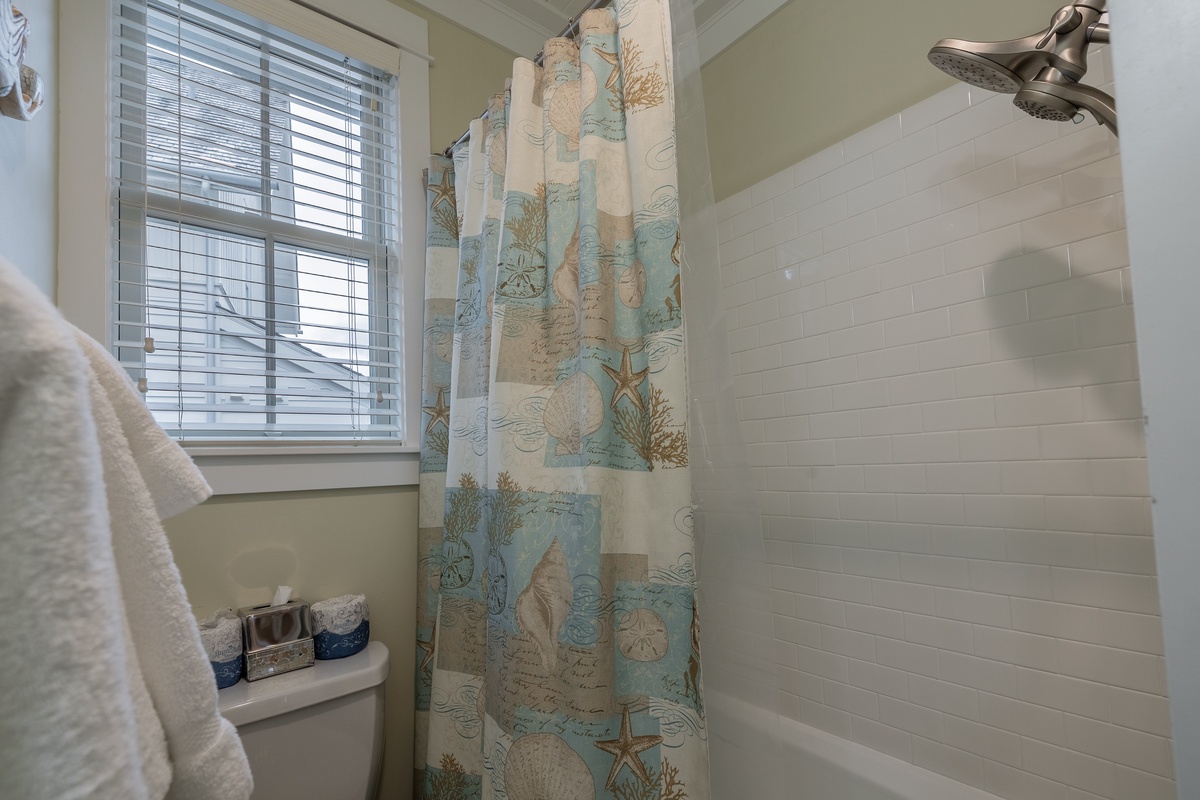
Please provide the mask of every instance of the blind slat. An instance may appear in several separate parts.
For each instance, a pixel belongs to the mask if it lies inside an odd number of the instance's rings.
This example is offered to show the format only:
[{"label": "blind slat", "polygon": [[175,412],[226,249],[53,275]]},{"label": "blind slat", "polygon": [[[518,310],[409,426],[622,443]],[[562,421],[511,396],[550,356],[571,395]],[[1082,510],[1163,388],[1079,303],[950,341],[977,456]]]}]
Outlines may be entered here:
[{"label": "blind slat", "polygon": [[[228,294],[180,288],[170,288],[154,287],[157,292],[165,291],[197,298],[217,298],[239,304],[252,303],[258,305],[266,304],[266,300],[259,298],[232,297]],[[277,313],[270,317],[259,314],[239,313],[235,310],[223,314],[257,322],[272,320],[279,322],[286,321],[311,327],[340,329],[344,326],[332,325],[312,320],[298,321],[297,317],[288,317]],[[386,313],[373,313],[369,311],[347,311],[318,307],[323,312],[353,315],[381,324],[395,317],[390,313],[399,307],[397,303],[386,302]],[[154,302],[118,300],[119,305],[130,308],[139,308],[173,313],[177,307]],[[276,300],[272,304],[278,308],[299,310],[310,306]],[[222,313],[205,308],[185,310],[185,314]],[[118,286],[142,287],[146,285],[130,281],[117,281]],[[371,301],[363,299],[357,301],[377,305],[385,301]],[[240,285],[246,286],[263,285],[239,280]],[[320,294],[329,297],[347,297],[329,292]],[[296,287],[292,286],[286,290],[290,293],[297,293]],[[305,294],[310,296],[318,293],[304,289]]]},{"label": "blind slat", "polygon": [[[175,392],[180,386],[185,391],[252,393],[256,390],[265,390],[265,387],[234,383],[202,383],[159,380],[148,376],[148,384],[151,389],[168,389]],[[186,372],[204,375],[292,378],[305,377],[292,373],[280,373],[262,370],[258,371],[247,370],[243,371],[227,370],[216,372],[199,368],[190,368]],[[373,387],[354,395],[366,399],[375,399],[380,390],[375,384],[392,386],[400,384],[398,379],[371,377],[356,381],[340,381],[354,386]],[[331,397],[329,392],[306,391],[291,387],[278,390],[279,395],[294,396]],[[394,397],[389,390],[384,390],[384,398]],[[159,371],[149,367],[151,375]]]},{"label": "blind slat", "polygon": [[[397,410],[390,408],[391,402],[385,395],[383,402],[377,402],[375,392],[360,392],[352,396],[329,393],[325,395],[290,393],[286,395],[270,395],[277,400],[274,405],[270,404],[257,386],[229,386],[217,387],[197,385],[185,385],[181,392],[186,396],[203,395],[230,395],[234,397],[205,401],[194,399],[186,404],[185,410],[232,410],[234,414],[253,409],[269,409],[272,413],[296,415],[305,414],[321,414],[325,416],[347,414],[346,405],[353,405],[353,414],[367,414],[380,417],[397,416]],[[166,384],[159,385],[151,384],[148,398],[157,403],[161,398],[180,394],[174,385]],[[166,399],[163,404],[174,405],[177,409],[179,404]]]},{"label": "blind slat", "polygon": [[[153,317],[148,321],[141,317],[125,317],[117,321],[117,326],[134,326],[147,335],[140,340],[117,340],[116,346],[142,348],[144,339],[148,337],[156,340],[156,349],[164,349],[170,345],[162,334],[154,336],[157,332],[169,333],[175,331],[186,333],[230,336],[250,342],[264,342],[271,339],[284,344],[303,347],[350,347],[344,341],[321,339],[309,336],[297,339],[291,339],[277,335],[273,337],[265,333],[265,325],[261,325],[263,332],[221,330],[210,327],[200,328],[179,323],[167,327],[162,320]],[[399,334],[380,331],[372,334],[371,345],[358,345],[359,349],[367,349],[400,353],[399,343],[391,344],[383,343],[380,339],[399,340]],[[344,327],[297,322],[289,319],[275,319],[275,324],[279,326],[310,328],[325,331],[345,331]],[[138,308],[135,304],[121,302],[121,309]],[[182,316],[190,318],[202,316],[200,312],[190,312]],[[266,320],[245,320],[245,324],[262,323]],[[177,315],[173,310],[165,313]]]},{"label": "blind slat", "polygon": [[[167,425],[162,426],[169,432],[177,435],[180,439],[191,441],[238,439],[256,440],[276,442],[280,439],[297,439],[304,440],[310,438],[341,442],[372,441],[394,439],[400,431],[399,426],[372,425],[358,428],[350,435],[343,434],[337,427],[307,424],[302,427],[289,428],[275,425],[251,424],[240,425],[228,423],[222,432],[207,432],[191,430],[182,430],[175,426]],[[157,407],[151,405],[152,410]]]},{"label": "blind slat", "polygon": [[[253,402],[261,402],[265,407],[267,395],[263,394],[262,387],[232,384],[216,385],[189,383],[177,384],[164,382],[148,381],[148,392],[166,392],[170,394],[176,394],[181,391],[186,395],[198,394],[230,394],[248,398],[257,398]],[[361,413],[365,410],[381,415],[390,415],[399,413],[387,405],[373,405],[379,402],[376,391],[367,391],[341,394],[292,391],[276,393],[273,396],[296,408],[301,407],[291,403],[291,399],[319,399],[366,404],[356,412]],[[394,394],[384,393],[382,402],[385,403],[396,398]],[[335,408],[332,413],[338,413]]]},{"label": "blind slat", "polygon": [[[155,338],[155,352],[137,356],[137,362],[131,362],[132,355],[122,358],[123,363],[133,366],[144,365],[148,368],[163,368],[158,362],[151,361],[149,357],[158,355],[161,362],[162,353],[181,353],[185,355],[225,355],[231,360],[240,358],[265,357],[262,353],[211,347],[197,344],[189,344],[182,350],[174,343]],[[349,364],[337,362],[337,366],[349,369],[356,367],[395,367],[388,357],[399,352],[398,347],[372,346],[361,345],[357,347],[344,343],[313,345],[332,349],[357,350],[366,353],[373,352],[377,361],[368,356],[356,359]],[[300,365],[308,363],[332,366],[331,359],[326,355],[319,353],[306,354],[293,352],[275,357]],[[251,342],[264,341],[270,337],[228,332],[218,332],[211,335],[242,339]],[[291,345],[293,349],[306,347],[307,343],[276,339],[280,345]],[[142,342],[123,340],[126,348],[142,349]]]},{"label": "blind slat", "polygon": [[[172,353],[196,356],[225,356],[228,361],[236,363],[237,360],[264,359],[268,357],[265,353],[242,352],[226,349],[191,346],[184,350],[168,345],[160,346],[156,344],[155,353],[146,355],[152,357],[131,361],[128,357],[121,360],[129,368],[150,370],[177,369],[184,371],[193,371],[191,367],[185,363],[179,366],[179,358],[172,358],[167,362],[165,354]],[[330,360],[327,356],[276,355],[275,358],[297,364],[329,365]],[[353,361],[354,367],[387,369],[395,367],[393,363],[386,360],[374,361],[367,359]],[[351,376],[324,376],[312,374],[313,379],[332,380],[359,380]],[[357,349],[364,351],[372,349],[381,354],[386,352],[397,353],[395,348],[369,348],[364,346]],[[140,349],[140,343],[131,343],[125,346]],[[227,372],[235,368],[221,367],[217,372]],[[355,349],[345,345],[334,345],[346,349]],[[259,374],[269,374],[265,368]],[[201,367],[197,366],[194,371],[203,371]]]}]

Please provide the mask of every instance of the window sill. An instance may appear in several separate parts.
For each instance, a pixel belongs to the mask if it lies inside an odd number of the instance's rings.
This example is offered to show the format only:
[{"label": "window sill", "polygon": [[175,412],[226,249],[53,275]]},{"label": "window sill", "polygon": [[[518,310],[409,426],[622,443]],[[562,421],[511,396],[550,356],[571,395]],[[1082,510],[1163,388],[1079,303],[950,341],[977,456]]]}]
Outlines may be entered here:
[{"label": "window sill", "polygon": [[184,447],[218,495],[418,485],[419,481],[419,449],[414,446],[369,444],[357,445],[316,445],[312,444],[250,445],[237,443],[209,444],[183,443]]}]

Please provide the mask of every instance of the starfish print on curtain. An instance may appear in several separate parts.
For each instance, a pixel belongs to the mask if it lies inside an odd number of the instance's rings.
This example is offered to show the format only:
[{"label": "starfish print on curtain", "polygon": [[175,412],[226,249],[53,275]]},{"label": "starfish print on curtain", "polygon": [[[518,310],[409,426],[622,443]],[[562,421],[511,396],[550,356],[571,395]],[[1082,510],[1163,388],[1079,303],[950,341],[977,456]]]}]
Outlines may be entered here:
[{"label": "starfish print on curtain", "polygon": [[686,422],[687,404],[674,120],[670,99],[670,23],[665,0],[624,0],[612,8],[584,13],[578,40],[550,40],[542,67],[517,59],[512,78],[451,158],[432,156],[426,178],[428,203],[418,628],[413,654],[418,670],[417,787],[424,800],[708,800],[707,746],[699,652]]},{"label": "starfish print on curtain", "polygon": [[658,745],[663,741],[663,737],[658,735],[649,735],[633,736],[632,731],[631,720],[628,707],[622,709],[621,727],[619,738],[615,740],[598,741],[594,743],[596,747],[615,756],[605,787],[611,790],[614,786],[617,778],[623,767],[628,766],[629,770],[645,785],[652,783],[638,754]]},{"label": "starfish print on curtain", "polygon": [[645,405],[637,388],[644,382],[650,371],[649,367],[637,372],[632,371],[630,351],[627,345],[623,352],[620,370],[616,370],[605,364],[601,365],[608,376],[615,382],[616,386],[611,397],[610,406],[615,409],[619,400],[623,397],[627,397],[637,408],[644,409]]}]

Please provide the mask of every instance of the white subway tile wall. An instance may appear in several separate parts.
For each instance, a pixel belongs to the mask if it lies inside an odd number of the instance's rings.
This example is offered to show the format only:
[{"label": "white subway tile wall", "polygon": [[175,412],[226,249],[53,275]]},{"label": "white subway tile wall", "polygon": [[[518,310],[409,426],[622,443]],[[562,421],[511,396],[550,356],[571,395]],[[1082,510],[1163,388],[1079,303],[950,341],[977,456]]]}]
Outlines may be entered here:
[{"label": "white subway tile wall", "polygon": [[[1032,120],[1012,107],[1010,98],[957,85],[718,204],[722,274],[741,414],[766,530],[778,642],[780,710],[804,722],[1012,800],[1053,799],[1166,800],[1175,796],[1123,210],[1117,140],[1092,121],[1077,126]],[[1100,76],[1110,75],[1105,47],[1094,60]]]}]

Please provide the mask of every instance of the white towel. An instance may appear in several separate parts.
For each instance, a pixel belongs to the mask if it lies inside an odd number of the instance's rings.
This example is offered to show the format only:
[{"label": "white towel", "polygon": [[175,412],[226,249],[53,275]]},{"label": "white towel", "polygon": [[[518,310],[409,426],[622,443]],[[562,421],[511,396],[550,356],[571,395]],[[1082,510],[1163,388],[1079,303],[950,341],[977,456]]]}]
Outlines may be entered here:
[{"label": "white towel", "polygon": [[92,409],[101,449],[117,569],[136,656],[167,740],[172,776],[168,798],[175,800],[222,800],[249,796],[252,786],[248,764],[236,729],[219,714],[215,681],[160,520],[189,508],[210,497],[211,489],[186,453],[153,419],[122,368],[96,341],[77,331],[77,341],[88,360]]},{"label": "white towel", "polygon": [[166,753],[162,734],[139,741],[129,673],[121,667],[128,662],[120,597],[110,536],[99,447],[89,407],[85,359],[55,309],[9,265],[0,262],[0,554],[0,602],[6,626],[0,657],[0,796],[7,798],[149,798],[148,784],[165,788],[163,777],[143,775],[143,752],[155,762],[154,746]]},{"label": "white towel", "polygon": [[0,604],[6,625],[0,657],[0,798],[21,800],[203,798],[246,798],[253,784],[237,733],[218,713],[215,685],[159,520],[205,499],[210,491],[186,455],[154,423],[119,366],[95,342],[80,340],[49,302],[11,266],[0,260]]}]

